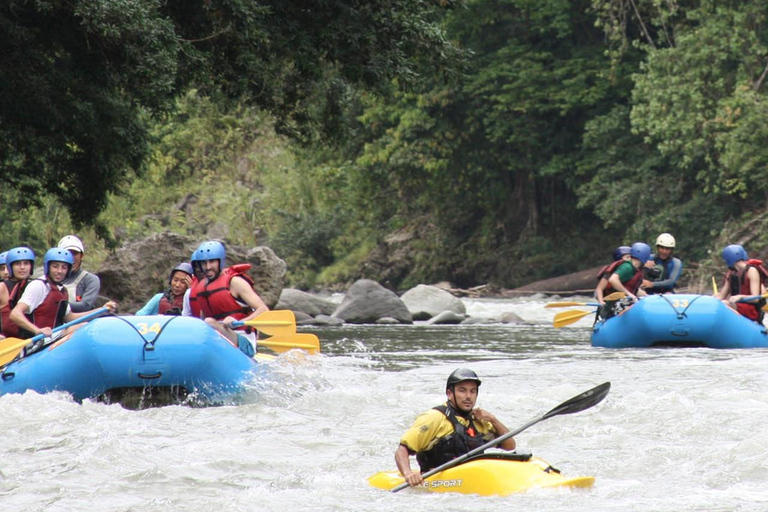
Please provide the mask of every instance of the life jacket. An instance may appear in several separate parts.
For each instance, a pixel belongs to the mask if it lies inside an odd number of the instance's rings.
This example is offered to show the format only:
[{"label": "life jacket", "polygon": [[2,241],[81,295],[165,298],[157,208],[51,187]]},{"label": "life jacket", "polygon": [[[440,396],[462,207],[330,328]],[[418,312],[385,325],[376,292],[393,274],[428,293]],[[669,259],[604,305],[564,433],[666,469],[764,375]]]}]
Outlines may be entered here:
[{"label": "life jacket", "polygon": [[[668,279],[671,273],[671,270],[674,264],[675,257],[671,256],[666,260],[661,260],[657,255],[653,259],[655,266],[651,269],[644,269],[645,278],[652,282],[660,282]],[[645,290],[648,294],[658,294],[670,292],[674,292],[674,286],[656,287],[653,285]],[[654,269],[660,269],[661,271],[658,275],[654,276],[652,274]]]},{"label": "life jacket", "polygon": [[10,320],[10,313],[17,304],[24,290],[31,280],[28,279],[19,282],[11,280],[3,281],[1,285],[5,285],[9,292],[9,302],[0,309],[0,328],[3,335],[7,337],[19,337],[19,326]]},{"label": "life jacket", "polygon": [[[763,264],[762,260],[754,259],[748,259],[742,273],[730,269],[726,275],[726,281],[730,286],[731,295],[741,294],[742,295],[751,295],[751,284],[747,275],[749,268],[753,267],[757,269],[760,276],[761,290],[765,287],[768,280],[768,271]],[[764,314],[763,307],[766,303],[766,299],[762,299],[756,302],[742,303],[736,303],[737,311],[742,315],[756,322],[763,323]],[[734,292],[738,289],[738,293]]]},{"label": "life jacket", "polygon": [[609,264],[604,266],[597,274],[597,279],[598,281],[603,277],[607,278],[625,261],[620,259]]},{"label": "life jacket", "polygon": [[158,305],[158,314],[163,315],[180,315],[183,308],[183,295],[172,298],[169,290],[163,294]]},{"label": "life jacket", "polygon": [[[36,326],[40,328],[48,327],[53,328],[63,324],[68,305],[68,291],[63,285],[60,289],[46,280],[41,279],[49,289],[49,291],[42,303],[33,311],[25,316]],[[19,330],[22,337],[32,337],[34,334],[20,328]]]},{"label": "life jacket", "polygon": [[433,408],[443,413],[453,426],[454,432],[443,437],[430,449],[417,453],[416,457],[422,472],[430,470],[483,445],[495,437],[492,433],[480,434],[471,418],[467,428],[457,420],[455,409],[449,404],[445,404]]},{"label": "life jacket", "polygon": [[193,316],[200,318],[210,317],[221,320],[229,316],[239,320],[251,314],[253,309],[235,299],[230,292],[230,283],[233,277],[238,276],[242,277],[253,287],[253,282],[246,272],[251,268],[251,264],[238,264],[224,269],[215,280],[209,282],[207,279],[203,279],[194,284],[191,290],[189,301]]},{"label": "life jacket", "polygon": [[[635,269],[635,274],[627,282],[622,283],[626,290],[633,294],[636,294],[642,282],[643,276],[643,271],[640,269]],[[603,294],[607,295],[615,291],[609,282]],[[621,261],[614,263],[620,263],[606,276],[609,277],[613,274],[620,264],[625,263],[631,264],[631,262]]]},{"label": "life jacket", "polygon": [[89,272],[81,269],[78,274],[76,278],[70,283],[63,285],[67,288],[69,296],[74,298],[75,302],[79,302],[82,300],[82,296],[77,295],[77,288],[79,284]]}]

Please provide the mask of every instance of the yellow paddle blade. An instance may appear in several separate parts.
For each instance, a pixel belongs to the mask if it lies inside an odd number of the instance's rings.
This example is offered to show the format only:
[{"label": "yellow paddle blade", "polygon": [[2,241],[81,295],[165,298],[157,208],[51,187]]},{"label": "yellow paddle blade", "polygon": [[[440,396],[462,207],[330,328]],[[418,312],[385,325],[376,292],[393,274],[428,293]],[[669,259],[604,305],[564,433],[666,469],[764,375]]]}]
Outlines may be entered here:
[{"label": "yellow paddle blade", "polygon": [[603,298],[604,301],[617,301],[626,298],[626,293],[617,291],[612,293],[608,295]]},{"label": "yellow paddle blade", "polygon": [[716,294],[718,293],[718,289],[715,278],[716,277],[712,276],[712,283],[713,293]]},{"label": "yellow paddle blade", "polygon": [[549,303],[544,306],[546,308],[555,308],[566,307],[580,306],[584,306],[588,305],[582,302],[552,302],[554,303]]},{"label": "yellow paddle blade", "polygon": [[567,311],[561,312],[555,315],[553,324],[555,328],[560,328],[571,324],[576,322],[587,315],[594,314],[595,311],[571,310],[573,311]]},{"label": "yellow paddle blade", "polygon": [[6,338],[0,341],[0,366],[4,366],[14,360],[20,353],[23,348],[33,340],[27,339],[11,338]]},{"label": "yellow paddle blade", "polygon": [[305,350],[312,355],[320,352],[320,345],[318,337],[315,334],[301,333],[285,336],[274,336],[270,338],[256,341],[259,347],[266,347],[278,353],[286,352],[290,350],[297,349]]},{"label": "yellow paddle blade", "polygon": [[267,311],[259,315],[254,319],[242,322],[243,324],[249,326],[257,328],[259,331],[269,335],[288,336],[292,335],[296,333],[296,325],[295,316],[293,312],[289,310],[277,310],[275,311]]}]

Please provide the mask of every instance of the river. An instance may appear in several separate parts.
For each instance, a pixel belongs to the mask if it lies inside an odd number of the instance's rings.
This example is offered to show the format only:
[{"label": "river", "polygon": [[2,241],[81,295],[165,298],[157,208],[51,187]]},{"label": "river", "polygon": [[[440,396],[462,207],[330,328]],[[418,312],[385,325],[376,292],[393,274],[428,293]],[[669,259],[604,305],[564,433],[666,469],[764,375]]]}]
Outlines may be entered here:
[{"label": "river", "polygon": [[[768,433],[763,427],[768,419],[768,351],[759,350],[666,349],[618,350],[592,348],[589,343],[589,318],[559,330],[550,327],[555,310],[543,308],[544,300],[466,300],[470,315],[491,317],[512,310],[530,323],[515,325],[433,326],[351,326],[317,329],[325,352],[320,356],[285,355],[259,372],[239,404],[204,408],[173,406],[136,411],[95,402],[73,403],[65,394],[0,396],[0,426],[5,434],[0,452],[0,497],[4,509],[14,511],[124,511],[147,510],[198,511],[387,511],[407,509],[423,512],[536,510],[553,511],[763,511],[768,509],[768,460],[764,455]],[[514,430],[573,396],[607,380],[613,385],[605,401],[584,412],[547,419],[517,436],[518,446],[543,458],[569,476],[592,475],[598,479],[589,490],[539,490],[503,498],[439,494],[410,489],[394,494],[368,487],[366,476],[394,467],[393,454],[400,436],[418,413],[443,401],[445,377],[459,365],[472,367],[483,380],[478,403]]]}]

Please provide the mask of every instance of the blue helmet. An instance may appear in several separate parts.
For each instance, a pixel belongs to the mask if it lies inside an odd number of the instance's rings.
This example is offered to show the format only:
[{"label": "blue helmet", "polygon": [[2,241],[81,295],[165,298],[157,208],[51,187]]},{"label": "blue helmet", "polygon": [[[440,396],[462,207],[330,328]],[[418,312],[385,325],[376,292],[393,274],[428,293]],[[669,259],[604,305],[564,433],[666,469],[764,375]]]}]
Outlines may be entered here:
[{"label": "blue helmet", "polygon": [[614,250],[613,255],[613,260],[616,261],[620,260],[624,255],[631,254],[631,248],[628,246],[619,246]]},{"label": "blue helmet", "polygon": [[17,247],[7,251],[6,262],[8,269],[9,275],[12,279],[13,277],[12,263],[19,261],[31,261],[32,266],[30,272],[34,272],[35,253],[30,249],[26,247]]},{"label": "blue helmet", "polygon": [[200,262],[210,260],[219,260],[220,264],[220,270],[225,269],[226,255],[226,249],[222,243],[215,241],[206,241],[199,246],[193,254],[192,261],[196,261]]},{"label": "blue helmet", "polygon": [[726,264],[729,268],[733,268],[736,262],[740,260],[748,260],[748,256],[746,250],[740,245],[732,244],[724,248],[722,252],[722,256]]},{"label": "blue helmet", "polygon": [[169,279],[169,285],[172,280],[175,272],[180,271],[185,273],[192,277],[194,274],[193,268],[191,264],[186,262],[183,262],[174,267],[170,274]]},{"label": "blue helmet", "polygon": [[68,278],[71,274],[74,263],[74,258],[69,250],[58,248],[50,248],[45,254],[43,260],[44,276],[49,277],[49,264],[52,262],[63,262],[69,264],[69,268],[64,279]]},{"label": "blue helmet", "polygon": [[641,263],[641,264],[645,264],[650,258],[651,254],[651,249],[649,245],[645,243],[641,242],[637,242],[632,245],[630,249],[630,253],[631,257],[638,259]]},{"label": "blue helmet", "polygon": [[0,253],[0,265],[4,265],[6,264],[6,260],[8,253],[8,251],[3,251],[5,252]]}]

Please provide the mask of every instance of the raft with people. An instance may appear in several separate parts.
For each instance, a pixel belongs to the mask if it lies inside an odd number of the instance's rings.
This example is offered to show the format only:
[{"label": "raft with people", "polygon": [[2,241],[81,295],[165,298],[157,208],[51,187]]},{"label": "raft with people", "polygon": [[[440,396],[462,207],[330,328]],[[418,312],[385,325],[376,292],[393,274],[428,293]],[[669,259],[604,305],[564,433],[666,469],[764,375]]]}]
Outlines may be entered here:
[{"label": "raft with people", "polygon": [[768,348],[768,331],[765,326],[741,315],[716,298],[708,295],[686,294],[661,294],[648,296],[630,305],[616,315],[604,320],[598,320],[592,328],[591,341],[592,346],[610,348],[653,347],[704,347],[725,349],[742,348]]},{"label": "raft with people", "polygon": [[[274,359],[273,355],[258,353],[253,357],[248,356],[202,320],[193,317],[156,315],[152,316],[108,316],[94,319],[72,333],[50,344],[36,347],[34,343],[9,361],[0,370],[0,395],[30,391],[41,393],[60,391],[68,393],[77,401],[92,398],[119,402],[124,395],[134,393],[147,397],[161,395],[196,404],[229,403],[244,391],[246,384],[262,369],[262,364]],[[276,335],[260,342],[260,346],[279,352],[297,348],[315,352],[319,347],[316,336],[307,334],[295,334],[295,319],[290,311],[269,311],[250,323]]]}]

